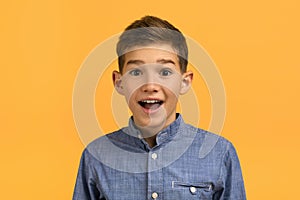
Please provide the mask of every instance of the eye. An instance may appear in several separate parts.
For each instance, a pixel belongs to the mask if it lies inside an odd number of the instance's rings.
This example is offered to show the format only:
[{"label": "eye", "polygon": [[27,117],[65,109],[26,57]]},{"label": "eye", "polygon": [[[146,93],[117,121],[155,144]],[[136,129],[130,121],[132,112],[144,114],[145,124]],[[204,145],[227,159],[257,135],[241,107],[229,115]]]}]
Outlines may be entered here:
[{"label": "eye", "polygon": [[160,75],[163,76],[169,76],[173,74],[173,71],[169,69],[163,69],[160,71]]},{"label": "eye", "polygon": [[142,71],[138,69],[134,69],[129,72],[129,74],[133,76],[138,76],[142,75]]}]

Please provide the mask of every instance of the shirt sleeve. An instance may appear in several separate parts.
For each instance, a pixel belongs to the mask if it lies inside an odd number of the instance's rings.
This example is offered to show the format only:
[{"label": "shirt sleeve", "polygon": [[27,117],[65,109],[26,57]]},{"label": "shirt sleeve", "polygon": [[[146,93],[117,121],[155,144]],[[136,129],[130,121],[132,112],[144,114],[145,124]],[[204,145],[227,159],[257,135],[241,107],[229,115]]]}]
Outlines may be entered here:
[{"label": "shirt sleeve", "polygon": [[222,200],[246,200],[246,196],[245,191],[243,178],[239,160],[235,149],[231,143],[229,143],[227,147],[227,150],[224,156],[223,162],[222,175],[224,185],[224,189],[219,199]]},{"label": "shirt sleeve", "polygon": [[95,179],[95,172],[93,169],[92,164],[92,160],[90,159],[93,159],[87,149],[85,149],[82,155],[78,172],[74,191],[73,196],[73,200],[94,200],[99,199],[100,195],[100,193],[97,187],[97,183]]}]

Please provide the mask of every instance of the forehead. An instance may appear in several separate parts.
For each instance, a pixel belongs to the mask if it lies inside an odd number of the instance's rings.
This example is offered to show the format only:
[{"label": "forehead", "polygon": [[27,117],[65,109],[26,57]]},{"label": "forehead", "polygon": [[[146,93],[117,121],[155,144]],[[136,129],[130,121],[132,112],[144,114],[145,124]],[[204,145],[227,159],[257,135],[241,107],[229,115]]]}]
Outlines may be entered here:
[{"label": "forehead", "polygon": [[170,59],[177,63],[178,65],[179,59],[177,53],[171,46],[172,45],[165,44],[159,45],[161,44],[152,44],[154,45],[141,46],[137,46],[130,48],[124,56],[124,61],[125,67],[129,60],[139,60],[145,63],[155,63],[160,59]]}]

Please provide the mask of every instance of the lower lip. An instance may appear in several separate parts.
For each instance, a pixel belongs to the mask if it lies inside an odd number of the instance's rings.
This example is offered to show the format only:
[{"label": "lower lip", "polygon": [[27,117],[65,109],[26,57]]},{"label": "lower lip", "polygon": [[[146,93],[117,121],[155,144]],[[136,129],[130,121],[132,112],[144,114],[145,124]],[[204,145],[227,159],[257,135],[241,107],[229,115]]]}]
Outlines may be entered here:
[{"label": "lower lip", "polygon": [[158,108],[154,109],[147,109],[141,106],[144,112],[148,114],[152,114],[158,112],[161,108],[163,104],[161,104]]}]

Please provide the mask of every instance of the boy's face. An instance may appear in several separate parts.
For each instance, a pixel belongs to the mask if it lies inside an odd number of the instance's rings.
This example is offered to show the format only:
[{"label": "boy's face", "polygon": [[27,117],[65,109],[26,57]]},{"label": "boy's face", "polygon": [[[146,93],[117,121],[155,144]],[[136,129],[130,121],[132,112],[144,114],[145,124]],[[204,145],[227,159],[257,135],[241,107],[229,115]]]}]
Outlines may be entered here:
[{"label": "boy's face", "polygon": [[133,114],[134,122],[138,127],[147,131],[148,130],[149,137],[155,134],[167,126],[175,120],[176,116],[176,107],[179,95],[188,91],[192,80],[192,72],[187,72],[183,74],[180,71],[179,58],[170,45],[152,45],[141,48],[136,48],[126,53],[124,65],[122,73],[114,71],[113,74],[113,81],[118,92],[125,96],[128,105]]}]

